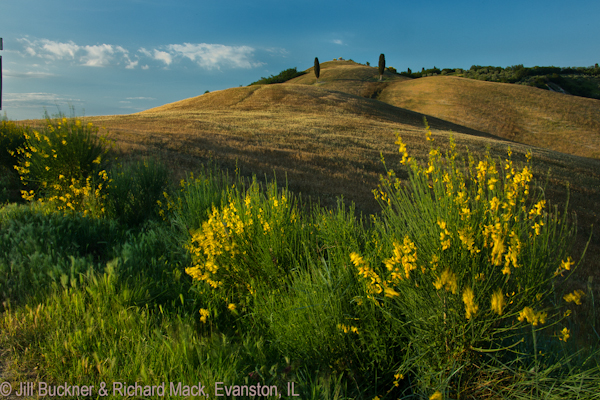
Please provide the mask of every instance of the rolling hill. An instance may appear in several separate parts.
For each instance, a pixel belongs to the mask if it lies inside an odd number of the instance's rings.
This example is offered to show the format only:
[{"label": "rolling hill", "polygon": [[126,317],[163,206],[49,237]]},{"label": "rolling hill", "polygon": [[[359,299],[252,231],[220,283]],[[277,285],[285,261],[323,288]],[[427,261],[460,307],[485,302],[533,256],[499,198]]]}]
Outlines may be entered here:
[{"label": "rolling hill", "polygon": [[[350,62],[335,61],[321,64],[321,76],[317,85],[313,72],[280,84],[232,88],[187,99],[130,115],[85,118],[107,128],[125,156],[135,157],[153,155],[166,162],[179,177],[211,160],[218,166],[240,171],[244,176],[277,177],[280,183],[285,179],[291,190],[318,201],[324,206],[335,207],[338,196],[356,204],[356,213],[375,214],[379,208],[371,192],[385,170],[381,163],[380,153],[385,156],[388,167],[398,169],[399,156],[394,133],[399,131],[412,156],[420,160],[426,159],[429,149],[424,137],[423,117],[427,118],[438,146],[446,149],[450,133],[455,136],[459,151],[482,154],[489,149],[493,156],[504,159],[509,144],[515,161],[524,161],[526,150],[532,150],[534,175],[542,182],[549,181],[544,191],[551,204],[564,205],[569,197],[569,208],[577,213],[580,223],[577,250],[582,250],[591,232],[590,224],[600,223],[600,156],[599,101],[514,85],[476,81],[444,76],[410,79],[386,72],[383,82],[378,81],[377,69]],[[588,256],[583,274],[597,275],[599,262]],[[600,245],[596,235],[588,252],[600,255]],[[402,178],[407,176],[400,167],[398,174]]]},{"label": "rolling hill", "polygon": [[591,99],[554,92],[521,85],[488,82],[456,77],[435,76],[417,79],[406,82],[396,82],[389,85],[379,94],[378,99],[396,106],[430,115],[517,142],[550,149],[570,154],[600,159],[600,100]]},{"label": "rolling hill", "polygon": [[[365,66],[348,61],[334,61],[321,64],[320,87],[376,99],[402,109],[417,112],[513,141],[585,157],[600,159],[600,100],[585,98],[519,85],[481,81],[451,76],[436,76],[412,79],[386,71],[383,82],[379,82],[377,68]],[[308,74],[291,80],[285,83],[314,85],[316,80],[311,67]]]}]

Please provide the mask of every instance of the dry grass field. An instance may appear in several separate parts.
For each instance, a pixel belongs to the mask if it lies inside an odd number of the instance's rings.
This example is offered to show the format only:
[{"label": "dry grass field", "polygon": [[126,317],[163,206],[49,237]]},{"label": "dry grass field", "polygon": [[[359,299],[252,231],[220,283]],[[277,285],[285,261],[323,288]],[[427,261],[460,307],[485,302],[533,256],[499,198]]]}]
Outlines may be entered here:
[{"label": "dry grass field", "polygon": [[430,115],[518,142],[580,156],[600,159],[600,101],[558,93],[527,86],[488,82],[450,76],[434,76],[402,82],[395,82],[384,89],[378,99],[396,106]]},{"label": "dry grass field", "polygon": [[276,175],[280,185],[287,181],[289,189],[325,206],[334,207],[338,196],[356,204],[356,212],[365,215],[377,213],[378,207],[371,192],[384,170],[380,160],[381,151],[388,165],[405,178],[406,174],[400,167],[394,132],[400,132],[409,152],[418,159],[427,159],[428,149],[422,117],[427,116],[437,146],[446,147],[450,133],[455,136],[459,149],[481,155],[489,148],[492,155],[504,159],[509,144],[515,161],[525,161],[525,151],[532,150],[535,176],[543,183],[548,178],[546,194],[551,203],[563,207],[570,187],[570,210],[576,212],[579,223],[577,251],[583,250],[594,224],[596,231],[575,285],[586,285],[589,276],[600,282],[598,226],[600,205],[600,101],[570,96],[528,87],[439,76],[413,80],[386,72],[383,82],[379,82],[377,69],[350,62],[336,61],[321,64],[321,75],[318,84],[312,72],[282,84],[239,87],[206,94],[130,115],[84,118],[107,129],[109,137],[115,140],[123,156],[140,157],[152,155],[167,163],[178,177],[211,160],[218,166],[233,170],[237,168],[243,175],[272,178]]}]

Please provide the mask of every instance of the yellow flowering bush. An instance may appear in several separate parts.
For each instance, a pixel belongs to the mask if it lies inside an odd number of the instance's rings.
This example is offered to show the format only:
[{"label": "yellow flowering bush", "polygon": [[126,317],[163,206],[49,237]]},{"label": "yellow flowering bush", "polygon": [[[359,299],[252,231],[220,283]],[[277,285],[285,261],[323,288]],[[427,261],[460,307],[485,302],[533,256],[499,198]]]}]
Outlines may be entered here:
[{"label": "yellow flowering bush", "polygon": [[11,121],[4,121],[0,121],[0,165],[12,170],[19,160],[17,149],[22,148],[25,144],[25,137],[31,135],[31,128],[24,126],[19,126]]},{"label": "yellow flowering bush", "polygon": [[295,207],[289,202],[287,191],[279,192],[275,184],[271,184],[266,197],[260,193],[258,184],[255,180],[246,191],[240,192],[234,188],[228,192],[226,203],[219,207],[213,206],[207,219],[198,230],[192,232],[187,248],[192,257],[193,266],[187,268],[186,273],[192,277],[195,282],[205,284],[217,297],[225,299],[229,295],[243,307],[256,292],[258,286],[275,288],[279,286],[278,282],[287,272],[290,267],[288,247],[295,242],[292,226],[297,222]]},{"label": "yellow flowering bush", "polygon": [[24,143],[12,153],[19,161],[14,167],[20,176],[21,182],[27,189],[22,191],[22,197],[27,201],[37,200],[52,203],[57,209],[67,211],[80,211],[98,214],[104,214],[102,203],[105,196],[104,191],[109,180],[106,171],[109,147],[103,138],[97,135],[99,130],[90,123],[84,125],[80,120],[63,117],[55,120],[47,119],[45,128],[23,131]]},{"label": "yellow flowering bush", "polygon": [[[448,152],[433,147],[434,140],[428,127],[426,138],[431,147],[427,161],[421,164],[409,156],[409,150],[398,134],[396,142],[401,157],[400,164],[407,166],[409,178],[406,183],[397,178],[395,172],[389,170],[374,193],[383,208],[383,217],[374,223],[383,241],[379,246],[368,246],[364,254],[355,251],[348,255],[364,288],[364,297],[378,305],[384,317],[397,321],[415,355],[429,360],[416,367],[418,378],[424,387],[440,384],[441,372],[450,365],[468,365],[477,355],[478,349],[503,348],[505,339],[526,326],[542,329],[549,319],[559,315],[551,313],[552,280],[566,271],[572,272],[573,261],[566,255],[576,228],[564,215],[559,218],[557,210],[551,213],[547,210],[547,203],[535,189],[530,163],[531,155],[527,152],[525,165],[519,167],[513,162],[510,147],[504,160],[494,160],[489,153],[478,162],[467,151],[466,158],[460,158],[455,141],[450,136]],[[574,292],[564,297],[565,302],[580,303],[582,293]]]}]

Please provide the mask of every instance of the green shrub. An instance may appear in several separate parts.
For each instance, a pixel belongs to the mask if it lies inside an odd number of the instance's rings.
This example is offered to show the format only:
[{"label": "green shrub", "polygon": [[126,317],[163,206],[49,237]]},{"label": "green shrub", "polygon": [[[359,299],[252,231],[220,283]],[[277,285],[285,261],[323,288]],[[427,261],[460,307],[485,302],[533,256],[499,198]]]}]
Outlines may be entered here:
[{"label": "green shrub", "polygon": [[307,73],[306,71],[302,71],[298,72],[295,66],[294,68],[287,69],[281,72],[275,76],[271,75],[271,76],[267,78],[263,77],[259,80],[250,84],[249,86],[256,85],[282,83],[292,79],[296,77],[301,76]]},{"label": "green shrub", "polygon": [[150,222],[145,225],[143,231],[129,230],[121,242],[115,245],[112,250],[111,257],[119,259],[119,276],[121,281],[132,287],[144,287],[144,293],[140,295],[139,304],[161,305],[165,307],[175,304],[181,307],[180,298],[189,291],[191,280],[184,274],[184,268],[192,263],[188,252],[181,246],[176,235],[164,224]]},{"label": "green shrub", "polygon": [[17,149],[18,163],[16,167],[22,182],[29,190],[22,190],[22,197],[26,200],[38,200],[51,203],[59,210],[70,211],[85,211],[96,215],[102,213],[101,206],[102,188],[107,179],[105,169],[109,162],[109,147],[102,138],[98,136],[98,129],[90,123],[83,125],[79,119],[46,119],[47,126],[41,130],[24,131],[25,144]]},{"label": "green shrub", "polygon": [[[555,210],[546,211],[546,202],[531,185],[532,175],[528,164],[520,169],[513,164],[510,148],[505,162],[498,163],[489,156],[477,163],[473,158],[458,161],[454,143],[450,139],[450,150],[444,155],[432,145],[427,165],[422,166],[408,156],[406,147],[398,136],[401,163],[408,166],[409,182],[405,187],[391,170],[376,194],[383,207],[383,217],[374,224],[382,239],[369,253],[352,252],[349,256],[363,282],[362,303],[375,305],[383,320],[390,321],[402,334],[389,340],[406,340],[405,354],[408,360],[399,369],[399,373],[413,377],[418,392],[427,394],[432,387],[454,397],[464,389],[463,383],[476,381],[477,372],[471,365],[488,361],[484,356],[490,353],[506,355],[523,339],[533,337],[521,351],[533,357],[540,350],[541,336],[551,337],[564,322],[565,301],[555,303],[554,284],[560,282],[563,273],[572,274],[575,263],[567,256],[574,239],[575,225]],[[570,295],[578,300],[583,293],[576,292]],[[555,348],[561,342],[554,337]],[[433,141],[428,130],[427,141]]]},{"label": "green shrub", "polygon": [[162,163],[150,159],[121,166],[116,166],[108,172],[109,182],[106,188],[105,206],[107,215],[118,220],[128,226],[136,226],[151,218],[157,218],[159,210],[158,203],[169,186],[169,171]]},{"label": "green shrub", "polygon": [[195,175],[191,172],[187,178],[181,180],[179,191],[174,194],[172,199],[168,196],[158,202],[160,208],[159,213],[163,219],[171,221],[178,226],[185,236],[201,227],[203,222],[208,219],[208,213],[213,207],[221,204],[222,199],[226,197],[226,193],[228,186],[228,175],[225,173],[214,168],[208,169],[203,169]]},{"label": "green shrub", "polygon": [[14,171],[14,166],[18,165],[20,159],[18,149],[23,148],[26,143],[26,136],[31,135],[31,128],[24,126],[17,126],[14,122],[8,121],[0,121],[0,165],[9,170]]},{"label": "green shrub", "polygon": [[35,187],[43,194],[53,191],[53,184],[71,183],[73,180],[80,181],[96,174],[107,166],[108,160],[107,154],[108,148],[97,134],[99,130],[90,123],[86,125],[79,120],[70,120],[64,117],[53,121],[48,119],[46,128],[40,131],[32,129],[31,134],[25,132],[26,145],[17,152],[23,156],[17,168],[24,182]]},{"label": "green shrub", "polygon": [[293,267],[295,256],[299,254],[299,246],[300,232],[297,209],[287,191],[279,192],[275,183],[271,184],[266,195],[260,193],[258,183],[254,181],[246,190],[235,188],[227,192],[227,203],[219,207],[213,206],[207,221],[202,223],[201,228],[191,232],[191,237],[186,246],[192,256],[193,266],[185,270],[197,283],[198,291],[220,303],[218,307],[234,304],[235,308],[244,309],[252,304],[252,298],[259,288],[278,293],[282,288],[281,281]]}]

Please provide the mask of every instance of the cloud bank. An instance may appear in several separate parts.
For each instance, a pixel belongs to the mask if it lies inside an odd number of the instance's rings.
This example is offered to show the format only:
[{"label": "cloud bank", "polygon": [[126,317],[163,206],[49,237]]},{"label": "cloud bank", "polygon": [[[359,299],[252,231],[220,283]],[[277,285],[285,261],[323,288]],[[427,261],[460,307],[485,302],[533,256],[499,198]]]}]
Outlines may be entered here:
[{"label": "cloud bank", "polygon": [[254,61],[254,55],[255,49],[248,46],[231,46],[220,44],[196,43],[171,44],[150,49],[140,48],[133,52],[121,46],[109,44],[89,45],[79,45],[72,41],[60,42],[44,39],[29,40],[28,38],[17,39],[23,46],[22,55],[44,59],[48,63],[64,60],[73,62],[81,66],[94,67],[122,66],[126,69],[136,69],[139,65],[142,70],[150,69],[153,60],[156,66],[169,67],[185,60],[191,61],[203,69],[240,68],[246,69],[261,66],[265,63]]},{"label": "cloud bank", "polygon": [[84,101],[80,99],[71,97],[66,97],[63,95],[52,93],[47,93],[40,92],[36,93],[4,93],[3,103],[7,106],[23,108],[38,108],[55,105],[64,104],[80,104]]}]

